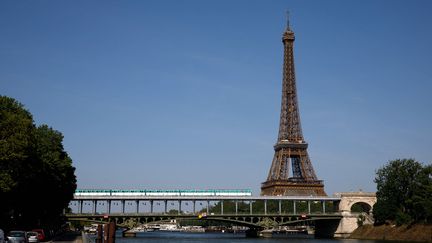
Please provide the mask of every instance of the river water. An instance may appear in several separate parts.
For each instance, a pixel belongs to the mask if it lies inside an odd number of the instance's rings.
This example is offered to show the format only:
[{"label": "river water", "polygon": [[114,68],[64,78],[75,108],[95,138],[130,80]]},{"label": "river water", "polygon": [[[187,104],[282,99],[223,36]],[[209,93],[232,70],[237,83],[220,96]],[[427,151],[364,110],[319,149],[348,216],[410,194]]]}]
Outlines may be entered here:
[{"label": "river water", "polygon": [[[309,236],[277,236],[274,238],[246,238],[244,234],[222,233],[198,233],[176,232],[168,232],[157,231],[153,232],[146,232],[137,234],[137,237],[133,238],[128,238],[116,237],[116,243],[148,243],[146,242],[155,243],[196,243],[200,242],[211,243],[226,243],[230,242],[237,243],[280,243],[284,242],[297,243],[378,243],[389,242],[383,241],[360,240],[348,239],[315,239]],[[393,240],[392,243],[396,243]]]}]

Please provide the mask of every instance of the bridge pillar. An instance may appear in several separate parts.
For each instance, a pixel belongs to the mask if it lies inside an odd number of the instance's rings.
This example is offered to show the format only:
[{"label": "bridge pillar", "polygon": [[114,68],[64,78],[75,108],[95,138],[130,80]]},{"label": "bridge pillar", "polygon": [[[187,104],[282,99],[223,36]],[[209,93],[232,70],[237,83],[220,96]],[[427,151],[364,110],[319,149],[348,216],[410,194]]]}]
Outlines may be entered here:
[{"label": "bridge pillar", "polygon": [[322,211],[324,215],[326,212],[326,208],[325,201],[322,201]]},{"label": "bridge pillar", "polygon": [[235,200],[235,215],[239,214],[238,213],[238,200]]},{"label": "bridge pillar", "polygon": [[193,202],[193,213],[195,216],[196,210],[196,201],[195,200],[191,201]]},{"label": "bridge pillar", "polygon": [[267,215],[267,201],[265,198],[264,203],[264,214]]},{"label": "bridge pillar", "polygon": [[311,214],[311,201],[308,200],[307,202],[308,210],[308,214]]},{"label": "bridge pillar", "polygon": [[342,214],[343,218],[340,221],[334,233],[334,237],[343,238],[349,237],[349,236],[358,226],[357,222],[358,220],[358,214],[353,213],[345,211],[343,211]]},{"label": "bridge pillar", "polygon": [[107,200],[107,213],[110,214],[111,214],[111,200]]},{"label": "bridge pillar", "polygon": [[279,203],[278,207],[279,205],[279,212],[278,210],[280,216],[282,213],[282,203],[280,199],[278,205]]},{"label": "bridge pillar", "polygon": [[178,200],[178,206],[179,204],[178,209],[178,213],[180,216],[181,212],[181,200]]},{"label": "bridge pillar", "polygon": [[139,200],[136,200],[136,212],[138,215],[139,211]]},{"label": "bridge pillar", "polygon": [[150,200],[150,213],[153,213],[153,200]]},{"label": "bridge pillar", "polygon": [[207,200],[207,214],[209,214],[209,200]]},{"label": "bridge pillar", "polygon": [[224,200],[221,200],[221,214],[222,216],[224,212],[223,201]]},{"label": "bridge pillar", "polygon": [[293,201],[293,213],[295,216],[296,212],[296,201]]},{"label": "bridge pillar", "polygon": [[78,214],[82,214],[83,208],[83,200],[78,200]]},{"label": "bridge pillar", "polygon": [[168,201],[166,200],[164,200],[164,212],[166,215],[167,211],[167,205]]},{"label": "bridge pillar", "polygon": [[97,200],[93,200],[92,203],[93,204],[92,207],[92,209],[93,207],[92,212],[94,216],[96,214],[97,206]]},{"label": "bridge pillar", "polygon": [[121,200],[121,202],[122,214],[126,213],[125,212],[125,200]]},{"label": "bridge pillar", "polygon": [[253,204],[252,199],[250,202],[249,200],[250,208],[250,213],[252,216],[253,212]]},{"label": "bridge pillar", "polygon": [[[339,205],[339,212],[342,214],[343,218],[341,219],[336,231],[335,231],[333,236],[343,238],[347,237],[358,227],[357,220],[358,222],[359,213],[351,212],[351,208],[354,204],[361,203],[366,204],[372,209],[374,204],[376,203],[376,197],[375,193],[371,193],[360,191],[358,192],[353,192],[337,193],[335,194],[341,198]],[[371,218],[369,223],[373,223],[373,217],[369,217]],[[366,216],[369,212],[365,212]]]}]

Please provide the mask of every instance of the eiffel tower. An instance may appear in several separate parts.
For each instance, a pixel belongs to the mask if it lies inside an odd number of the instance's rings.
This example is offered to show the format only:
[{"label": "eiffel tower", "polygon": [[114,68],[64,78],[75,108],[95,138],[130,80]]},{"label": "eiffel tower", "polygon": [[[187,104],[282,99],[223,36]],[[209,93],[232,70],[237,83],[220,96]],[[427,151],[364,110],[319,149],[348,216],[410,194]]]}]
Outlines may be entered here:
[{"label": "eiffel tower", "polygon": [[275,153],[267,179],[261,186],[261,195],[267,195],[276,196],[280,195],[287,196],[327,196],[324,190],[324,186],[323,181],[318,180],[307,152],[308,145],[304,140],[301,126],[297,96],[295,76],[294,63],[293,46],[295,38],[294,33],[291,29],[288,21],[287,27],[283,35],[282,40],[284,47],[283,80],[279,133],[277,142],[274,146]]}]

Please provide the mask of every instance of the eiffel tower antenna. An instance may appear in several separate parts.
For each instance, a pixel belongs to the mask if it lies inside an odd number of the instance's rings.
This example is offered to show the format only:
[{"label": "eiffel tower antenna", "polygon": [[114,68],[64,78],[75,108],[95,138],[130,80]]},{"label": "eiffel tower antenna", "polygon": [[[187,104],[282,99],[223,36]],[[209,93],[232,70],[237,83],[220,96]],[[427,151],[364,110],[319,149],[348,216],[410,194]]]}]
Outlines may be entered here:
[{"label": "eiffel tower antenna", "polygon": [[286,10],[287,24],[286,28],[287,30],[291,30],[290,25],[290,14],[289,10]]}]

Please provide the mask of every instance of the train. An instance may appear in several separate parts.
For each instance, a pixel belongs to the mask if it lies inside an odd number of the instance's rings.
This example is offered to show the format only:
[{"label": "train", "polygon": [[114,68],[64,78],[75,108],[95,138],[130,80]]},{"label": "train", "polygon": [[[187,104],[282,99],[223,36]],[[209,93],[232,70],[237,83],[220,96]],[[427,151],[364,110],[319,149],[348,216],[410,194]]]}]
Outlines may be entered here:
[{"label": "train", "polygon": [[216,189],[178,190],[127,190],[105,189],[77,189],[74,194],[74,196],[137,196],[185,196],[200,197],[223,196],[233,196],[248,197],[252,196],[252,191],[249,189]]}]

